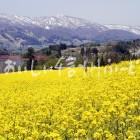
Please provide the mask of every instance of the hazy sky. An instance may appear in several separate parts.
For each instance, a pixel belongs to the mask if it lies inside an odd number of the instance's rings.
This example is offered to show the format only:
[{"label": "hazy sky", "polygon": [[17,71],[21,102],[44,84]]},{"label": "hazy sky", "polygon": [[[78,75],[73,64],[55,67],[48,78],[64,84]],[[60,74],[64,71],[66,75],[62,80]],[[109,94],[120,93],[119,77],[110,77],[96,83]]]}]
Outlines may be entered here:
[{"label": "hazy sky", "polygon": [[84,18],[89,20],[95,22],[103,24],[117,24],[136,25],[140,25],[140,0],[0,0],[0,13],[4,13],[21,15],[30,16],[54,16],[60,14],[78,17]]}]

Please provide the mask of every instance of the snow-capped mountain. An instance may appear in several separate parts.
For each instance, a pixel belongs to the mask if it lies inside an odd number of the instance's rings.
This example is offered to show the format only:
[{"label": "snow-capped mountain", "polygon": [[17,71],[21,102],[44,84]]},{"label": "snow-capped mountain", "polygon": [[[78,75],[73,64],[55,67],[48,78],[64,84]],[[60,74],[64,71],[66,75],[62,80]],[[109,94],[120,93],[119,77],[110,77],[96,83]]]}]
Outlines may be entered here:
[{"label": "snow-capped mountain", "polygon": [[0,13],[0,20],[4,19],[12,23],[13,24],[30,25],[34,25],[42,27],[48,30],[52,28],[58,27],[69,28],[81,28],[79,27],[90,28],[92,26],[93,26],[100,31],[115,30],[122,30],[134,33],[140,35],[140,26],[132,27],[134,26],[121,25],[117,25],[113,24],[103,25],[96,23],[94,23],[84,19],[74,17],[61,15],[49,17],[29,17],[25,16],[9,15]]},{"label": "snow-capped mountain", "polygon": [[115,25],[111,24],[109,25],[105,25],[108,29],[112,29],[115,30],[113,29],[118,30],[122,30],[134,33],[135,34],[136,34],[140,35],[140,26],[133,27],[133,26],[119,25]]},{"label": "snow-capped mountain", "polygon": [[96,23],[91,22],[84,19],[77,18],[68,16],[64,16],[40,17],[32,17],[20,16],[14,15],[0,14],[0,48],[3,47],[14,47],[20,48],[18,47],[24,46],[25,47],[30,45],[39,46],[43,46],[52,43],[61,43],[61,42],[78,44],[86,42],[97,41],[103,42],[117,40],[125,40],[136,39],[140,38],[140,27],[136,27],[119,25],[103,25]]},{"label": "snow-capped mountain", "polygon": [[68,16],[60,15],[60,16],[44,17],[33,18],[33,19],[37,25],[41,25],[40,26],[45,28],[48,29],[55,27],[75,28],[81,28],[79,27],[90,28],[92,26],[93,26],[100,30],[106,30],[106,27],[99,24],[90,22],[86,20],[78,18]]},{"label": "snow-capped mountain", "polygon": [[56,27],[71,28],[75,28],[84,27],[88,28],[92,26],[93,26],[100,30],[106,30],[106,27],[96,23],[89,22],[88,20],[77,18],[74,17],[61,15],[49,17],[34,17],[20,16],[14,15],[0,14],[0,19],[5,19],[14,24],[28,25],[31,24],[29,25],[34,25],[42,27],[46,29],[54,28]]},{"label": "snow-capped mountain", "polygon": [[18,24],[25,25],[30,24],[34,24],[34,22],[30,17],[22,16],[12,15],[4,14],[0,13],[0,19],[3,20],[5,19],[6,20],[13,24]]}]

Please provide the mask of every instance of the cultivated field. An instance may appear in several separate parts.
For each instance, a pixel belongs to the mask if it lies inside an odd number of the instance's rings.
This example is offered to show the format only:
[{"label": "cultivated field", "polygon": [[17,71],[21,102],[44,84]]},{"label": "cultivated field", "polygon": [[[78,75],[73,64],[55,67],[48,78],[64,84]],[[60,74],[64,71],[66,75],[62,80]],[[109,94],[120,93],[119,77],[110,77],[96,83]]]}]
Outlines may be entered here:
[{"label": "cultivated field", "polygon": [[87,73],[85,73],[83,68],[67,69],[55,71],[37,71],[37,73],[25,72],[20,73],[2,74],[0,76],[0,140],[72,140],[126,140],[124,139],[133,140],[140,140],[140,63],[133,61],[132,64],[125,62],[118,64],[100,68],[89,68]]}]

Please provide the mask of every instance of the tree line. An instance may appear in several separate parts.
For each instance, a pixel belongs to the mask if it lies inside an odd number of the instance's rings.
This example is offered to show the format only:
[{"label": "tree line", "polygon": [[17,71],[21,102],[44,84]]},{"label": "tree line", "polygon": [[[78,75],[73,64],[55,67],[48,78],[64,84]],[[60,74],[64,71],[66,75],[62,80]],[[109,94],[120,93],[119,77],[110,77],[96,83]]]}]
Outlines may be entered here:
[{"label": "tree line", "polygon": [[[91,62],[96,66],[98,66],[99,65],[99,61],[100,59],[100,66],[104,66],[112,63],[117,63],[121,61],[129,60],[138,59],[140,55],[139,54],[138,52],[140,48],[140,40],[135,40],[131,41],[126,41],[114,42],[103,44],[87,44],[83,44],[79,46],[75,46],[73,45],[69,46],[65,44],[55,45],[51,45],[38,51],[38,53],[43,54],[47,56],[54,56],[49,58],[52,59],[56,58],[59,59],[62,55],[62,51],[67,49],[70,48],[80,48],[80,54],[78,51],[78,49],[77,49],[76,56],[78,58],[77,61],[81,62],[87,66],[88,66],[92,63]],[[32,48],[28,48],[28,50],[26,56],[28,58],[27,65],[28,70],[31,70],[32,67],[36,68],[35,67],[36,65],[40,65],[40,62],[37,62],[37,60],[35,58],[36,53],[34,49]],[[75,50],[76,52],[76,49]]]}]

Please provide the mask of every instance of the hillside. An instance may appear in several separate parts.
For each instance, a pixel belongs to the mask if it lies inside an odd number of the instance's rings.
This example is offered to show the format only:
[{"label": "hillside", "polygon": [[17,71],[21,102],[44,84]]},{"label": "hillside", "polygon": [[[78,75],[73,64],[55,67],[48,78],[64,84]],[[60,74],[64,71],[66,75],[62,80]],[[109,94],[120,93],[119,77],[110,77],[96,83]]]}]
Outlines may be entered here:
[{"label": "hillside", "polygon": [[139,39],[140,37],[140,27],[136,27],[120,25],[103,25],[96,23],[91,22],[84,19],[76,18],[77,17],[63,16],[41,17],[29,17],[13,15],[0,14],[0,48],[7,49],[11,51],[12,50],[20,51],[25,49],[28,47],[33,46],[34,48],[38,48],[46,46],[50,44],[57,44],[61,43],[78,45],[83,43],[92,42],[106,42],[110,41],[126,40]]}]

